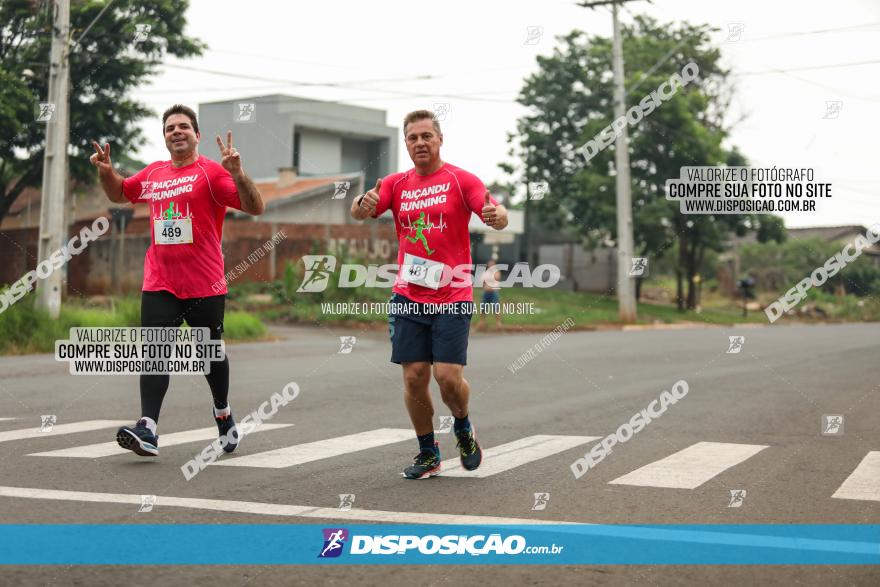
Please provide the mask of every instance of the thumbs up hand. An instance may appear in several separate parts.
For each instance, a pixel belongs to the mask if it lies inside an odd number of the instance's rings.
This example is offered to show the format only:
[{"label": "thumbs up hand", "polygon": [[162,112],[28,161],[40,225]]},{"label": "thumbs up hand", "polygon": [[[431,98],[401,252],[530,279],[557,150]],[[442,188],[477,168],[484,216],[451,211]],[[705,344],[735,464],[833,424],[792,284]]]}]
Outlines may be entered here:
[{"label": "thumbs up hand", "polygon": [[481,212],[483,220],[488,226],[496,228],[494,224],[497,219],[497,209],[495,205],[491,203],[490,192],[486,191],[484,199],[484,205]]},{"label": "thumbs up hand", "polygon": [[375,187],[364,194],[360,202],[360,207],[367,211],[368,215],[373,215],[375,213],[379,200],[379,193],[382,180],[378,178]]},{"label": "thumbs up hand", "polygon": [[491,199],[490,192],[486,191],[484,198],[484,205],[481,211],[483,220],[488,226],[497,230],[502,230],[508,225],[508,216],[506,208],[501,205],[493,205]]}]

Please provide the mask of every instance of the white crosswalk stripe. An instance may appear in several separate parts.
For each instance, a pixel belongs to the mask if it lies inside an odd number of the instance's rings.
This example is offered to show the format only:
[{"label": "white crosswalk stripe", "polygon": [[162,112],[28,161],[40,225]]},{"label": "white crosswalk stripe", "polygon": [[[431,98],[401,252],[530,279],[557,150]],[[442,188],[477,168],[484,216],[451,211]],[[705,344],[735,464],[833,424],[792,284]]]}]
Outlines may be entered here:
[{"label": "white crosswalk stripe", "polygon": [[611,481],[612,484],[652,487],[694,489],[726,470],[746,460],[768,447],[763,445],[710,442],[699,442],[693,445],[662,459],[649,464]]},{"label": "white crosswalk stripe", "polygon": [[[613,479],[609,484],[642,487],[688,489],[697,488],[729,469],[744,462],[769,447],[764,445],[702,441]],[[358,433],[296,444],[253,454],[240,454],[214,462],[211,466],[249,467],[279,469],[332,458],[406,441],[414,441],[414,432],[408,428],[381,428]],[[488,478],[551,457],[602,438],[597,436],[551,435],[533,435],[484,449],[483,461],[477,470],[464,471],[456,453],[445,454],[441,476],[455,478]],[[842,499],[880,502],[880,451],[870,451],[830,497]],[[44,433],[38,426],[0,432],[0,443],[106,430],[131,423],[123,420],[90,420],[56,425]],[[68,440],[64,448],[32,453],[27,456],[84,459],[92,459],[130,453],[112,441],[73,446]],[[213,426],[160,435],[160,448],[200,442],[211,442],[217,438],[217,428]],[[262,423],[252,434],[290,428],[294,425]],[[559,474],[568,470],[568,459]],[[0,418],[1,422],[18,418]]]},{"label": "white crosswalk stripe", "polygon": [[377,447],[416,438],[412,429],[393,429],[383,428],[365,432],[296,445],[259,453],[214,462],[211,466],[230,466],[272,468],[285,468]]},{"label": "white crosswalk stripe", "polygon": [[51,430],[43,431],[37,426],[22,429],[0,432],[0,442],[4,442],[54,436],[112,428],[127,424],[132,424],[127,420],[91,420],[66,424],[57,424],[53,426]]},{"label": "white crosswalk stripe", "polygon": [[869,451],[856,468],[832,496],[833,498],[859,500],[880,501],[880,451]]},{"label": "white crosswalk stripe", "polygon": [[483,478],[507,471],[534,461],[549,457],[558,453],[600,438],[593,436],[569,436],[535,435],[490,448],[484,448],[482,465],[477,469],[472,471],[468,471],[462,468],[460,462],[457,458],[443,461],[441,475],[449,477],[468,477]]},{"label": "white crosswalk stripe", "polygon": [[[29,456],[79,458],[95,458],[123,454],[130,454],[130,450],[122,449],[115,441],[74,447],[44,452],[33,453]],[[218,430],[216,426],[168,434],[159,436],[160,448],[202,441],[212,441],[218,437]],[[289,427],[293,424],[274,424],[262,423],[250,434]]]}]

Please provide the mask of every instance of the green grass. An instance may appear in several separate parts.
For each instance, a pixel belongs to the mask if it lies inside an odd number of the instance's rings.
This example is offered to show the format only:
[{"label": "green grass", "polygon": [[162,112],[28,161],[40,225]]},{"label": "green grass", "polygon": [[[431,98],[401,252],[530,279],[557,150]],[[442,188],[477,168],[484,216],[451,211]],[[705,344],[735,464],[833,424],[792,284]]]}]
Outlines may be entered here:
[{"label": "green grass", "polygon": [[[62,321],[52,321],[47,314],[33,310],[33,302],[29,300],[23,300],[5,310],[0,316],[0,354],[18,354],[54,350],[54,340],[58,339],[65,332]],[[63,311],[62,317],[66,316]]]},{"label": "green grass", "polygon": [[[76,303],[64,303],[58,320],[53,320],[45,313],[34,308],[34,299],[23,299],[0,314],[0,355],[54,352],[56,340],[68,339],[71,327],[115,327],[136,326],[140,325],[140,299],[133,297],[110,299],[110,307],[91,307]],[[230,341],[263,339],[267,332],[265,325],[253,314],[240,311],[228,311],[224,319],[224,338]]]},{"label": "green grass", "polygon": [[[512,324],[557,324],[570,317],[580,326],[621,323],[618,316],[618,302],[615,297],[585,292],[566,292],[521,288],[502,291],[502,302],[532,303],[534,308],[541,311],[537,314],[516,314],[504,317],[505,322]],[[648,324],[657,322],[670,323],[686,321],[716,324],[730,324],[748,321],[760,321],[763,314],[750,312],[748,318],[743,318],[741,309],[732,304],[726,308],[703,309],[700,313],[693,311],[679,312],[674,306],[650,303],[640,303],[637,307],[637,323]]]},{"label": "green grass", "polygon": [[68,328],[72,326],[83,327],[115,327],[138,326],[140,322],[140,301],[136,298],[111,299],[111,308],[98,308],[75,305],[63,305],[60,319]]},{"label": "green grass", "polygon": [[[388,318],[382,314],[323,314],[320,302],[386,302],[391,294],[390,288],[370,288],[348,289],[338,288],[331,282],[324,292],[312,294],[296,293],[297,277],[290,267],[286,283],[242,284],[240,289],[235,285],[230,288],[230,299],[237,308],[250,310],[269,322],[279,321],[308,324],[383,323]],[[504,323],[513,326],[553,327],[570,318],[581,328],[620,324],[616,298],[600,294],[535,288],[509,288],[501,291],[502,303],[532,304],[535,314],[517,312],[503,316]],[[724,296],[718,290],[716,280],[707,277],[701,288],[701,311],[679,312],[674,304],[675,277],[659,275],[643,281],[643,294],[655,293],[651,301],[638,304],[638,324],[690,322],[719,325],[739,323],[768,323],[763,310],[751,310],[743,318],[741,301]],[[811,290],[808,300],[803,301],[797,308],[807,311],[796,318],[784,317],[782,321],[802,320],[811,321],[851,321],[880,320],[880,301],[848,295],[842,297]],[[246,301],[246,293],[272,293],[276,303],[268,305],[250,304]],[[758,302],[763,306],[774,300],[779,294],[760,292]],[[658,290],[665,291],[664,302],[656,302]],[[473,301],[478,303],[482,292],[476,289]]]},{"label": "green grass", "polygon": [[267,333],[266,327],[260,319],[249,313],[238,311],[227,312],[224,318],[224,337],[228,340],[250,340],[259,339],[265,337]]},{"label": "green grass", "polygon": [[[514,313],[503,314],[504,324],[518,326],[555,326],[570,318],[580,327],[593,327],[603,324],[619,324],[617,299],[613,297],[583,292],[567,292],[548,289],[528,288],[512,288],[501,291],[502,304],[521,304]],[[762,312],[750,312],[748,318],[742,318],[742,309],[731,303],[726,307],[716,307],[705,309],[700,313],[690,311],[681,313],[673,306],[643,303],[638,306],[638,324],[648,324],[657,322],[668,323],[687,321],[715,324],[730,324],[744,322],[759,322],[766,319]],[[298,294],[292,303],[280,304],[268,309],[255,309],[265,321],[288,321],[304,323],[385,322],[387,317],[381,314],[358,314],[354,315],[324,314],[319,301],[313,301],[308,294]],[[373,302],[378,298],[373,290],[368,297],[355,296],[343,301]],[[379,298],[385,302],[390,296],[390,289],[385,291]],[[475,303],[479,303],[482,293],[476,290],[474,298]]]}]

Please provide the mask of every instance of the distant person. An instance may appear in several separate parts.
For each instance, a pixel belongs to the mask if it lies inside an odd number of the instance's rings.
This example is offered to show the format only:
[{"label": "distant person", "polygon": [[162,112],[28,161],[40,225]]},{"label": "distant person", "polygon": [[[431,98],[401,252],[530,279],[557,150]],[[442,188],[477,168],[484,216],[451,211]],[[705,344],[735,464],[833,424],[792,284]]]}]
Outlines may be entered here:
[{"label": "distant person", "polygon": [[499,276],[500,272],[494,259],[490,259],[486,265],[486,269],[483,275],[482,295],[480,309],[477,315],[476,324],[478,328],[482,320],[483,314],[493,313],[496,321],[496,327],[500,328],[502,324]]}]

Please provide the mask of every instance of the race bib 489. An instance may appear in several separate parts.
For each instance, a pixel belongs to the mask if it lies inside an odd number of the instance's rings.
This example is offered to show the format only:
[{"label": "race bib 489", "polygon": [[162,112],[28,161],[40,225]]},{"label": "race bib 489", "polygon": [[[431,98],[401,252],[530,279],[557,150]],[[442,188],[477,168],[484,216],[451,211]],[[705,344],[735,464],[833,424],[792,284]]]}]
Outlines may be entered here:
[{"label": "race bib 489", "polygon": [[165,220],[154,220],[154,242],[158,245],[162,245],[185,244],[193,242],[192,223],[191,218],[181,218],[183,219]]}]

